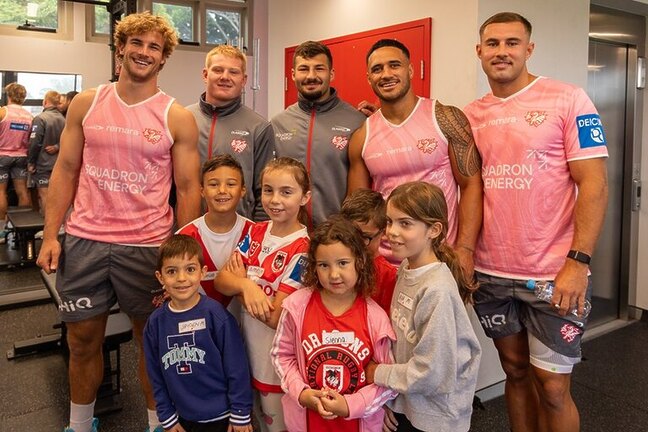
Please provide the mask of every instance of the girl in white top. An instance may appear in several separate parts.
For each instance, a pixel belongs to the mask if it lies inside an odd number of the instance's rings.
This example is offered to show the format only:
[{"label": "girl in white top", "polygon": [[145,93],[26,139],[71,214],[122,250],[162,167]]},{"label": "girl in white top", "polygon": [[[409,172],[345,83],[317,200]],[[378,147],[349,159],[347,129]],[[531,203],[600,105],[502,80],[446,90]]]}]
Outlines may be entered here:
[{"label": "girl in white top", "polygon": [[269,355],[282,308],[282,302],[291,293],[302,287],[301,270],[306,265],[309,240],[306,228],[300,221],[305,214],[304,208],[311,196],[309,176],[303,164],[295,159],[282,157],[269,162],[261,173],[262,205],[271,221],[255,223],[240,243],[223,270],[218,273],[213,286],[224,295],[241,295],[244,308],[242,315],[242,327],[252,371],[253,386],[259,393],[262,412],[259,421],[263,429],[272,432],[285,430],[281,401],[283,394],[280,380],[273,367]]},{"label": "girl in white top", "polygon": [[465,278],[455,254],[445,241],[448,228],[447,207],[443,192],[438,187],[425,182],[412,182],[396,187],[387,200],[387,237],[395,257],[402,260],[391,305],[391,319],[397,338],[394,350],[395,364],[370,365],[366,368],[368,381],[397,391],[401,394],[388,406],[385,424],[386,429],[403,431],[432,430],[436,432],[464,432],[469,430],[473,399],[481,353],[481,349],[469,319],[464,303],[470,301],[470,293],[475,287]]}]

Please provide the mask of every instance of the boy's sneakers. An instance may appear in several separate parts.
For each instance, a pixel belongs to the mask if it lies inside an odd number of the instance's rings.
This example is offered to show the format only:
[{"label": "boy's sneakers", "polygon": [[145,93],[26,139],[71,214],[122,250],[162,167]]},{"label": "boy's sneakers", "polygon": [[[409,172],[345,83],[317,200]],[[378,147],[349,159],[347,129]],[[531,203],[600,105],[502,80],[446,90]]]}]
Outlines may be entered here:
[{"label": "boy's sneakers", "polygon": [[[162,426],[160,425],[158,425],[152,432],[164,432],[164,430]],[[150,428],[151,427],[146,427],[148,428],[144,431],[147,432],[151,432]]]},{"label": "boy's sneakers", "polygon": [[[98,431],[98,427],[99,421],[97,417],[93,418],[91,432],[96,432]],[[75,432],[74,429],[70,428],[71,427],[67,427],[62,431],[65,432]]]}]

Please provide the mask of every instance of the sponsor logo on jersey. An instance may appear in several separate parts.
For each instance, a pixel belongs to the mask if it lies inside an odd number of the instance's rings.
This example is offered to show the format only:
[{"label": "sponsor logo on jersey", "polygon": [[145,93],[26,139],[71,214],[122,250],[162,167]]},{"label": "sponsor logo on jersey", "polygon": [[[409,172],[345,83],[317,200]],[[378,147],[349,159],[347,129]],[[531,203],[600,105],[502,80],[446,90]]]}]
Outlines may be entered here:
[{"label": "sponsor logo on jersey", "polygon": [[11,122],[10,125],[10,130],[25,131],[29,131],[30,129],[30,124],[20,123],[15,122]]},{"label": "sponsor logo on jersey", "polygon": [[243,130],[234,130],[230,132],[232,133],[230,134],[234,135],[243,136],[247,136],[251,134],[247,131]]},{"label": "sponsor logo on jersey", "polygon": [[243,139],[233,139],[230,144],[230,145],[234,152],[239,153],[243,152],[247,147],[247,141]]},{"label": "sponsor logo on jersey", "polygon": [[537,127],[541,125],[546,119],[548,114],[544,111],[530,111],[525,114],[525,120],[530,126]]},{"label": "sponsor logo on jersey", "polygon": [[277,252],[273,260],[271,268],[272,268],[273,272],[279,273],[284,267],[285,266],[287,257],[287,253],[282,251],[278,251],[280,252]]},{"label": "sponsor logo on jersey", "polygon": [[162,137],[162,133],[161,131],[150,128],[145,128],[143,132],[143,136],[144,136],[146,140],[153,144],[157,144],[160,141]]},{"label": "sponsor logo on jersey", "polygon": [[331,142],[334,147],[339,150],[342,150],[347,146],[348,142],[348,136],[337,135],[332,137]]},{"label": "sponsor logo on jersey", "polygon": [[293,130],[292,131],[280,133],[275,133],[275,136],[280,142],[289,141],[295,136],[296,132],[297,131]]},{"label": "sponsor logo on jersey", "polygon": [[422,152],[426,154],[430,154],[435,151],[438,147],[438,143],[436,139],[434,138],[425,138],[427,139],[422,139],[418,140],[417,144],[417,148]]},{"label": "sponsor logo on jersey", "polygon": [[351,129],[347,127],[342,126],[338,126],[336,125],[331,128],[332,131],[343,132],[351,132]]},{"label": "sponsor logo on jersey", "polygon": [[506,324],[506,319],[505,315],[501,314],[495,314],[491,315],[485,315],[480,318],[481,323],[483,327],[487,329],[491,329],[498,326]]},{"label": "sponsor logo on jersey", "polygon": [[606,145],[606,141],[601,120],[599,114],[589,114],[576,117],[576,121],[578,132],[579,143],[581,148],[588,148]]}]

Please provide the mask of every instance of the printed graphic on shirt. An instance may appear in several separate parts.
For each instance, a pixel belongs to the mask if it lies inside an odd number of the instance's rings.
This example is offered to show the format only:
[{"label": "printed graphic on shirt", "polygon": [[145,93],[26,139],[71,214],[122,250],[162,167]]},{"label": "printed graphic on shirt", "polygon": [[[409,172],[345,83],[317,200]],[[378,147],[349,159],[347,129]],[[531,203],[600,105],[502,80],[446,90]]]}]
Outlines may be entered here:
[{"label": "printed graphic on shirt", "polygon": [[426,154],[430,154],[438,148],[438,143],[436,139],[434,138],[424,138],[426,139],[422,139],[418,140],[417,147],[420,151]]},{"label": "printed graphic on shirt", "polygon": [[353,393],[365,383],[363,363],[371,353],[370,348],[356,337],[352,343],[324,344],[317,333],[312,333],[302,340],[302,347],[306,355],[307,380],[310,387],[316,389],[327,387],[334,389],[343,394]]},{"label": "printed graphic on shirt", "polygon": [[243,139],[233,139],[230,144],[230,145],[232,149],[235,153],[240,153],[244,151],[247,147],[247,141]]},{"label": "printed graphic on shirt", "polygon": [[349,140],[347,136],[337,135],[332,138],[331,142],[334,147],[339,150],[343,150],[347,145]]},{"label": "printed graphic on shirt", "polygon": [[576,121],[578,130],[578,135],[579,143],[581,148],[587,148],[606,145],[606,141],[603,129],[599,114],[587,114],[576,117]]},{"label": "printed graphic on shirt", "polygon": [[547,118],[547,114],[546,111],[530,111],[525,114],[524,120],[531,126],[537,127],[544,123]]},{"label": "printed graphic on shirt", "polygon": [[205,364],[205,351],[195,347],[195,334],[193,331],[189,333],[167,336],[167,347],[168,351],[161,358],[165,371],[174,365],[176,371],[179,375],[192,374],[192,363]]},{"label": "printed graphic on shirt", "polygon": [[146,140],[153,144],[157,144],[160,141],[162,137],[162,133],[161,131],[150,128],[145,128],[143,132],[143,136],[144,136]]}]

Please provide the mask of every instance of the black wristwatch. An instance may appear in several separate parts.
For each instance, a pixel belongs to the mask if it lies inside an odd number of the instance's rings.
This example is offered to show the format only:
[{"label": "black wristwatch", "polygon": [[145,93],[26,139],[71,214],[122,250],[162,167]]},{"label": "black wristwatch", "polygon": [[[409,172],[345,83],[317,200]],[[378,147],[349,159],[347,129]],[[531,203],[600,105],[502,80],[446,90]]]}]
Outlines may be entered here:
[{"label": "black wristwatch", "polygon": [[583,252],[575,250],[569,250],[567,257],[582,263],[589,265],[591,261],[591,256]]}]

